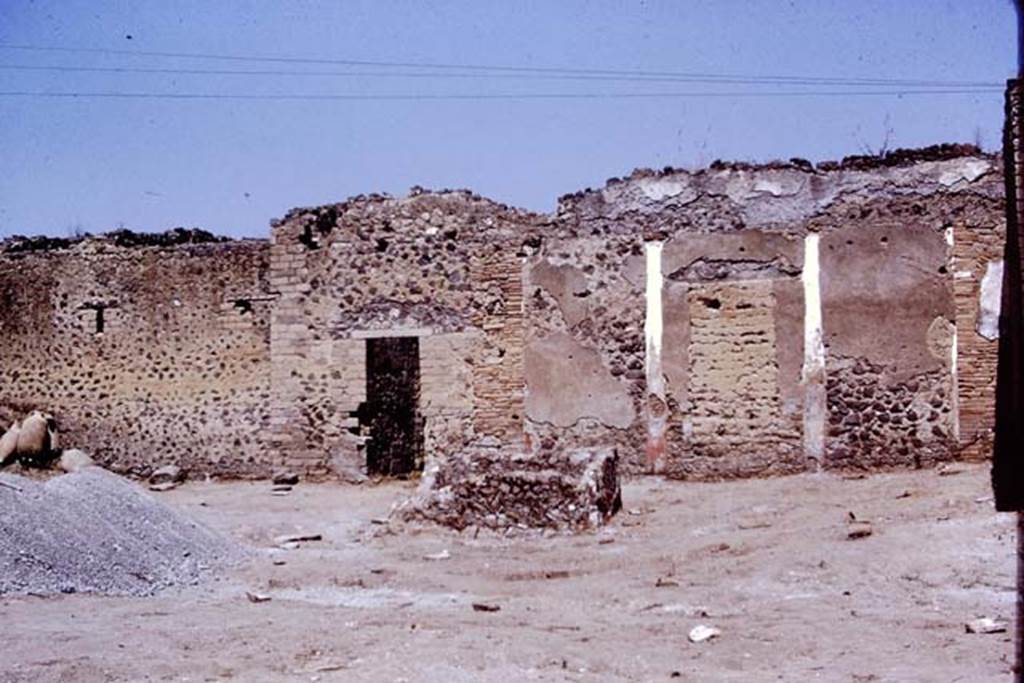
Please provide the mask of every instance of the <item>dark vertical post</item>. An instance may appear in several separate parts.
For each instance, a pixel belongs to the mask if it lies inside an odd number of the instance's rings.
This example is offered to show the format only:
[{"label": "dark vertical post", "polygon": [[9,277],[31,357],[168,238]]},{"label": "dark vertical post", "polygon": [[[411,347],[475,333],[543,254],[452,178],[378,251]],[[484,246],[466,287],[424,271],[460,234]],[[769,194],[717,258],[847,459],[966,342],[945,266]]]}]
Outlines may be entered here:
[{"label": "dark vertical post", "polygon": [[[1015,86],[1012,90],[1015,106],[1016,116],[1012,122],[1014,141],[1013,149],[1014,181],[1014,200],[1012,209],[1008,202],[1008,211],[1015,213],[1016,243],[1017,249],[1015,267],[1018,288],[1013,295],[1017,302],[1017,313],[1024,319],[1024,302],[1024,294],[1021,290],[1022,279],[1020,233],[1022,216],[1024,216],[1021,193],[1024,188],[1024,152],[1024,112],[1020,111],[1023,99],[1021,95],[1024,78],[1024,0],[1016,0],[1014,4],[1017,14],[1018,38],[1018,66]],[[1015,633],[1015,670],[1014,675],[1017,683],[1024,683],[1024,513],[1018,506],[1017,519],[1017,603]],[[1019,393],[1022,379],[1020,361],[1018,354],[1017,374],[1015,378]],[[1018,337],[1017,344],[1018,352],[1024,341]],[[1019,317],[1017,326],[1024,326]],[[1024,453],[1019,453],[1018,458],[1024,457]],[[1019,438],[1018,446],[1022,444]]]},{"label": "dark vertical post", "polygon": [[1022,107],[1024,84],[1024,0],[1015,0],[1018,32],[1018,61],[1017,78],[1008,82],[1006,94],[1006,116],[1003,147],[1006,196],[1006,241],[1004,255],[1004,274],[1001,304],[997,378],[995,443],[993,455],[992,479],[996,510],[1017,512],[1017,603],[1016,608],[1014,681],[1024,683],[1024,424],[1024,371],[1024,288],[1022,265],[1021,223],[1024,216],[1024,114]]}]

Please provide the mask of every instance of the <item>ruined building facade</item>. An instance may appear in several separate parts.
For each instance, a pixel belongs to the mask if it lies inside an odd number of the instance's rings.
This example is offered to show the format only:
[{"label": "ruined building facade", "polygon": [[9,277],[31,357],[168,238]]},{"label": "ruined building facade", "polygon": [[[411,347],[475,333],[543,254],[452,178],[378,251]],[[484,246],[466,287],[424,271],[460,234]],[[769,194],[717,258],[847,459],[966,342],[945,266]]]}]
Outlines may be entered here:
[{"label": "ruined building facade", "polygon": [[403,474],[435,459],[481,445],[524,454],[586,446],[615,446],[626,470],[698,479],[791,473],[822,468],[918,466],[956,457],[983,458],[990,451],[1004,214],[1001,160],[966,148],[943,148],[833,164],[715,165],[702,171],[643,171],[564,198],[550,216],[523,212],[462,191],[414,191],[407,197],[361,196],[339,204],[294,210],[273,224],[271,240],[228,241],[188,232],[149,238],[121,234],[71,241],[9,239],[0,248],[0,418],[7,420],[37,406],[56,415],[67,443],[83,448],[114,469],[144,474],[153,465],[175,461],[197,474],[257,477],[283,466],[313,475]]}]

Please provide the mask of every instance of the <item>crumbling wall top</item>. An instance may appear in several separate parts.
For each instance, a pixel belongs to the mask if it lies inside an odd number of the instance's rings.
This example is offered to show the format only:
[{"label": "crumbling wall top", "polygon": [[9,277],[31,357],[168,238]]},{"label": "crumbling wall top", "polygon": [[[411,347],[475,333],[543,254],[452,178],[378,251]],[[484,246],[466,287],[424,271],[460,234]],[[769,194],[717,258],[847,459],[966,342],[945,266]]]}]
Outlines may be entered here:
[{"label": "crumbling wall top", "polygon": [[665,223],[670,216],[689,213],[686,228],[701,231],[748,228],[768,228],[797,225],[844,199],[867,199],[881,194],[927,196],[945,193],[968,192],[994,200],[1002,199],[1003,190],[1000,156],[984,153],[973,145],[944,144],[920,149],[901,149],[876,156],[850,156],[838,162],[822,162],[816,165],[801,159],[756,164],[716,161],[706,168],[693,171],[668,167],[662,170],[638,169],[625,178],[611,178],[603,188],[583,190],[560,198],[554,221],[566,226],[593,225],[632,230],[638,218],[659,215]]},{"label": "crumbling wall top", "polygon": [[236,240],[197,228],[177,227],[166,231],[155,233],[138,232],[122,229],[94,235],[88,233],[65,238],[59,237],[35,236],[31,237],[16,235],[0,241],[0,255],[7,256],[11,255],[81,249],[109,247],[129,249],[154,247],[159,248],[172,248],[199,245],[231,245],[241,243],[259,243],[267,240],[250,239]]},{"label": "crumbling wall top", "polygon": [[446,190],[432,191],[415,186],[406,197],[395,197],[385,194],[358,195],[340,202],[313,207],[298,207],[291,210],[281,219],[270,222],[275,242],[299,241],[315,248],[321,241],[382,239],[393,240],[413,240],[438,236],[462,241],[482,240],[497,243],[520,234],[524,226],[536,225],[545,220],[543,216],[491,200],[467,190]]}]

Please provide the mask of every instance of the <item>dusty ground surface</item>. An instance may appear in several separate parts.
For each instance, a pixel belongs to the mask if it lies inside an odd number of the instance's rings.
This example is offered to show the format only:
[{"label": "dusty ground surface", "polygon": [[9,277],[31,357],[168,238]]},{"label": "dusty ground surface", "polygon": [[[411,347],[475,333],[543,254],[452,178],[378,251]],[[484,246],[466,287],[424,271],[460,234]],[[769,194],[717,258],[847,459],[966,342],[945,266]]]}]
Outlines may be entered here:
[{"label": "dusty ground surface", "polygon": [[[299,531],[323,533],[324,540],[293,549],[260,552],[250,565],[206,584],[150,598],[118,598],[81,595],[0,598],[1,681],[315,681],[570,681],[647,680],[722,681],[1008,681],[1012,645],[1008,634],[965,634],[964,622],[983,615],[1010,620],[1014,602],[1012,517],[993,513],[986,467],[972,466],[951,477],[928,471],[877,475],[856,481],[825,474],[717,484],[686,484],[643,478],[624,487],[625,511],[601,532],[579,536],[507,538],[434,529],[396,534],[371,520],[386,515],[392,502],[411,491],[409,483],[375,486],[301,485],[289,496],[273,497],[268,483],[193,484],[163,495],[164,499],[253,546],[270,549],[277,535]],[[848,513],[873,521],[873,536],[847,540]],[[688,643],[687,632],[698,623],[720,628],[721,637],[701,644]],[[251,603],[246,591],[269,595],[268,602]],[[474,602],[500,607],[500,611],[475,611]]]}]

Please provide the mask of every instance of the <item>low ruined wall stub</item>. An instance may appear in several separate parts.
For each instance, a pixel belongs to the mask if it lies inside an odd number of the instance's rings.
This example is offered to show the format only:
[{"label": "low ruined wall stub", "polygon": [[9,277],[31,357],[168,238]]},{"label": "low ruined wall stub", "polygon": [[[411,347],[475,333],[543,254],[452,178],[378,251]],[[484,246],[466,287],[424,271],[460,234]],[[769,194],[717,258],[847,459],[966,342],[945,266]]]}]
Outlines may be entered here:
[{"label": "low ruined wall stub", "polygon": [[[111,469],[143,475],[160,464],[175,463],[196,475],[255,476],[266,473],[265,434],[269,419],[270,387],[269,341],[271,297],[267,281],[269,256],[266,242],[249,241],[172,246],[119,246],[109,239],[89,239],[66,249],[17,254],[0,257],[0,317],[4,321],[0,344],[0,395],[14,415],[36,407],[53,413],[59,421],[64,446],[80,448]],[[103,332],[98,332],[98,308],[102,308]]]}]

